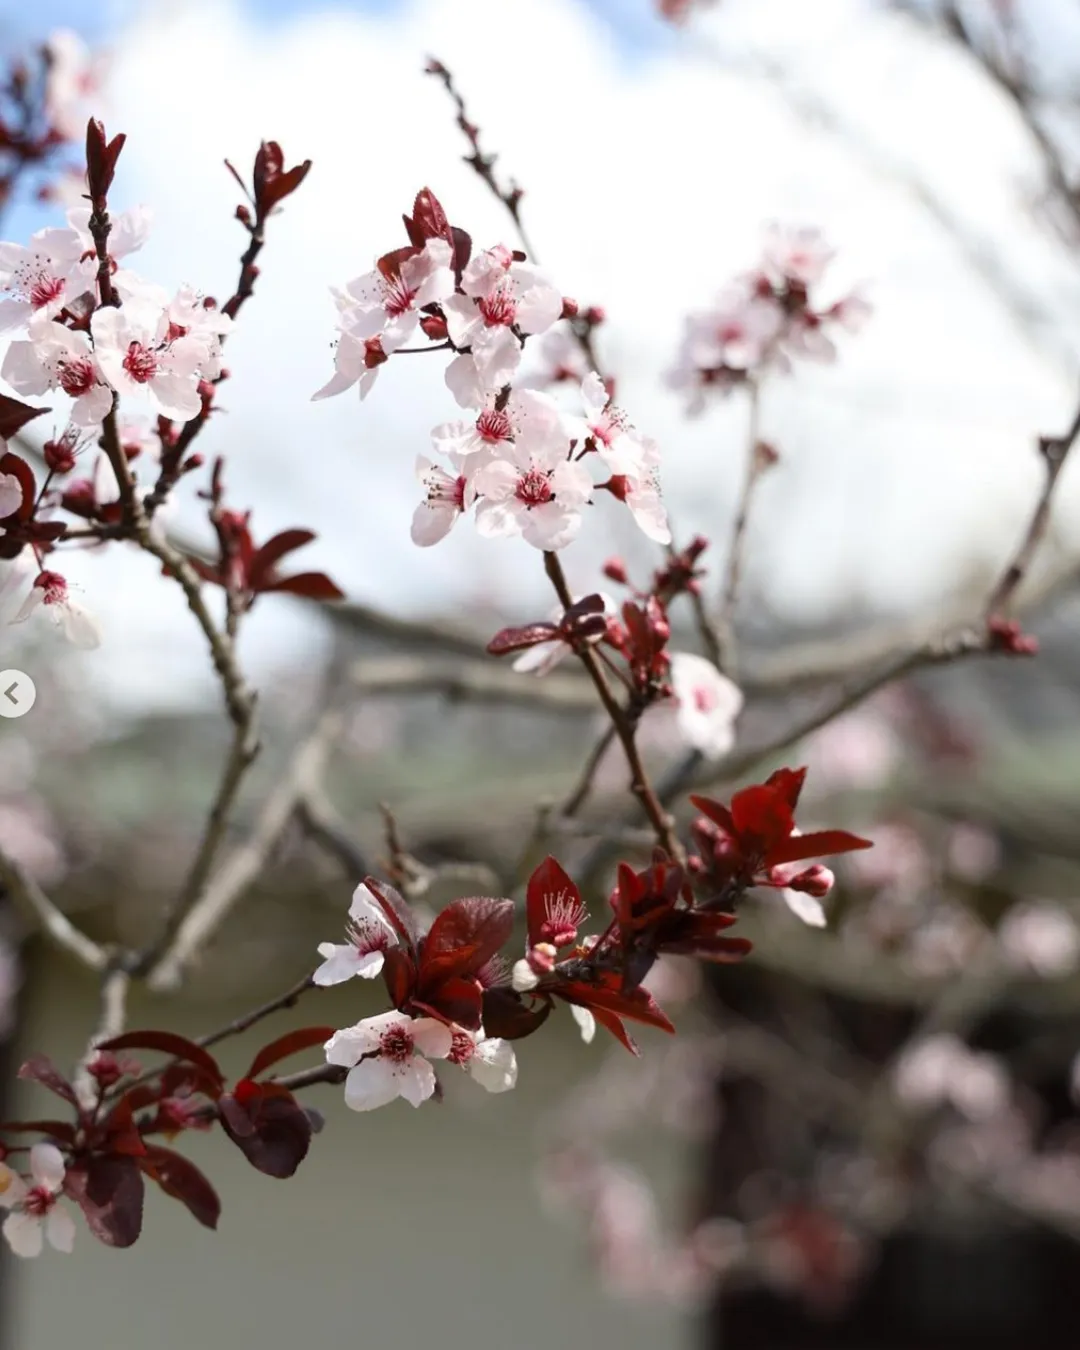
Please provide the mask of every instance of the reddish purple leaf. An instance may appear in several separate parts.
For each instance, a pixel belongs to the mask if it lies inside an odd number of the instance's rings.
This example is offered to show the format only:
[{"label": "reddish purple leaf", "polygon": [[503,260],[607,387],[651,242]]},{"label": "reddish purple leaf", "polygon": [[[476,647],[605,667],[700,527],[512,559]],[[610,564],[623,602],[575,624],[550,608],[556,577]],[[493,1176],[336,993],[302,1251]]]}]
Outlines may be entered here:
[{"label": "reddish purple leaf", "polygon": [[263,1047],[256,1055],[245,1077],[252,1080],[267,1068],[285,1058],[318,1045],[321,1046],[333,1036],[336,1028],[329,1026],[316,1026],[294,1030],[284,1035]]},{"label": "reddish purple leaf", "polygon": [[0,440],[5,440],[14,436],[30,421],[50,411],[50,408],[36,408],[6,395],[0,394]]},{"label": "reddish purple leaf", "polygon": [[562,896],[568,906],[579,907],[581,903],[580,891],[575,883],[554,857],[548,856],[538,865],[529,878],[526,896],[526,913],[529,941],[532,946],[542,941],[541,930],[547,918],[550,901]]},{"label": "reddish purple leaf", "polygon": [[223,1129],[256,1169],[275,1178],[284,1179],[293,1175],[308,1152],[312,1131],[311,1120],[289,1093],[283,1090],[283,1095],[265,1095],[259,1102],[239,1104],[248,1112],[251,1128],[250,1133],[240,1133],[234,1127],[234,1113],[222,1114]]},{"label": "reddish purple leaf", "polygon": [[426,984],[430,979],[472,975],[504,946],[512,931],[514,919],[514,906],[511,900],[486,897],[472,897],[453,901],[442,910],[433,923],[424,944],[421,968],[422,981]]},{"label": "reddish purple leaf", "polygon": [[521,996],[511,989],[492,988],[484,991],[482,1019],[485,1032],[489,1037],[510,1040],[520,1039],[533,1033],[545,1022],[551,1011],[552,1005],[550,1001],[541,1002],[530,1007]]},{"label": "reddish purple leaf", "polygon": [[50,1120],[32,1120],[0,1123],[0,1134],[7,1132],[28,1132],[39,1133],[54,1139],[62,1143],[70,1145],[74,1143],[76,1130],[73,1125],[66,1122]]},{"label": "reddish purple leaf", "polygon": [[280,532],[272,537],[258,549],[253,558],[249,572],[249,579],[254,589],[258,589],[260,580],[286,555],[314,541],[317,536],[312,530],[295,528]]},{"label": "reddish purple leaf", "polygon": [[508,627],[501,630],[488,642],[486,649],[488,653],[497,656],[519,651],[555,638],[559,630],[557,624],[550,622],[537,622],[532,624],[518,627]]},{"label": "reddish purple leaf", "polygon": [[321,602],[333,602],[345,599],[345,593],[326,574],[319,572],[307,572],[286,577],[258,587],[259,593],[286,593]]},{"label": "reddish purple leaf", "polygon": [[412,950],[416,948],[419,938],[419,932],[415,917],[409,905],[394,887],[368,876],[363,883],[378,903],[388,921],[406,947]]},{"label": "reddish purple leaf", "polygon": [[873,847],[873,842],[841,830],[827,830],[814,833],[792,836],[769,850],[766,861],[768,866],[776,866],[785,863]]},{"label": "reddish purple leaf", "polygon": [[133,1049],[155,1050],[170,1056],[199,1066],[219,1088],[225,1080],[214,1058],[203,1048],[186,1038],[174,1033],[154,1030],[142,1030],[125,1033],[102,1044],[97,1048],[104,1050]]},{"label": "reddish purple leaf", "polygon": [[213,1186],[197,1166],[183,1156],[167,1148],[151,1144],[142,1163],[142,1170],[161,1187],[164,1192],[184,1203],[198,1222],[211,1229],[216,1229],[221,1209],[220,1200]]},{"label": "reddish purple leaf", "polygon": [[106,1245],[123,1248],[132,1245],[140,1235],[145,1187],[139,1165],[134,1158],[102,1155],[72,1165],[65,1175],[64,1192],[79,1204],[94,1235]]}]

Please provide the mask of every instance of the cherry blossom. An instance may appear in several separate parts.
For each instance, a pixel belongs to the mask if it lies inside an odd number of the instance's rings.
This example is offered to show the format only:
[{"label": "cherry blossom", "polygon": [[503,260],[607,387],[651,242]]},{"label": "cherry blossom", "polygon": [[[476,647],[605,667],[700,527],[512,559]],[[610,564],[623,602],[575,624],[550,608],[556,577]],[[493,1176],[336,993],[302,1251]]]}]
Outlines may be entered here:
[{"label": "cherry blossom", "polygon": [[819,283],[835,253],[826,243],[820,230],[810,227],[787,227],[774,223],[767,229],[764,247],[764,267],[771,280],[781,284],[793,282],[807,289]]},{"label": "cherry blossom", "polygon": [[144,298],[128,299],[121,308],[107,307],[96,310],[91,319],[94,351],[104,375],[115,390],[125,397],[147,392],[161,414],[171,419],[187,420],[198,415],[202,406],[198,385],[204,367],[213,365],[212,343],[205,337],[191,333],[175,336],[168,313]]},{"label": "cherry blossom", "polygon": [[521,387],[528,388],[544,389],[556,384],[569,383],[579,384],[590,373],[580,343],[564,324],[544,334],[539,343],[539,354],[543,363],[542,369],[527,375],[520,381]]},{"label": "cherry blossom", "polygon": [[446,372],[446,384],[462,407],[483,407],[487,394],[509,383],[518,369],[521,358],[521,336],[542,333],[559,320],[564,305],[560,293],[536,267],[515,260],[512,251],[501,246],[476,256],[464,270],[462,281],[463,294],[451,296],[444,304],[448,333],[455,347],[470,349],[453,360]]},{"label": "cherry blossom", "polygon": [[474,1032],[455,1026],[452,1030],[452,1043],[448,1058],[450,1062],[459,1065],[488,1092],[497,1093],[512,1089],[516,1085],[518,1069],[515,1054],[511,1042],[498,1038],[487,1038],[482,1030]]},{"label": "cherry blossom", "polygon": [[65,139],[75,139],[85,124],[82,109],[85,102],[98,88],[101,62],[94,57],[80,36],[70,28],[56,29],[47,39],[48,68],[45,92],[45,109],[51,126]]},{"label": "cherry blossom", "polygon": [[28,339],[11,342],[0,369],[0,376],[20,394],[39,396],[58,387],[74,399],[69,418],[75,426],[87,428],[99,426],[112,407],[113,394],[106,382],[100,362],[85,333],[69,329],[42,312],[30,319]]},{"label": "cherry blossom", "polygon": [[396,941],[394,934],[370,890],[362,882],[353,893],[346,930],[349,941],[345,944],[320,943],[317,951],[325,959],[312,976],[315,985],[328,986],[343,982],[355,976],[374,978],[382,971],[385,951]]},{"label": "cherry blossom", "polygon": [[406,343],[415,332],[425,306],[441,302],[453,294],[452,248],[444,238],[428,239],[421,250],[406,249],[385,255],[372,271],[348,283],[344,291],[335,293],[344,331],[359,339],[380,338],[383,351],[388,355]]},{"label": "cherry blossom", "polygon": [[28,247],[7,241],[0,243],[0,290],[7,294],[0,302],[0,334],[25,328],[35,314],[43,313],[50,317],[57,315],[69,301],[88,288],[88,278],[79,278],[76,270],[82,250],[79,239],[73,231],[53,228],[36,232]]},{"label": "cherry blossom", "polygon": [[448,472],[432,460],[424,456],[417,456],[416,473],[425,490],[425,497],[415,509],[411,526],[411,540],[418,546],[427,547],[435,544],[446,536],[458,518],[475,501],[475,493],[466,472],[470,465],[469,459],[459,453],[450,452],[447,456],[454,472]]},{"label": "cherry blossom", "polygon": [[984,1120],[997,1114],[1008,1104],[1009,1084],[1005,1068],[990,1054],[972,1052],[965,1043],[951,1033],[941,1033],[929,1037],[907,1048],[898,1059],[894,1071],[894,1086],[899,1098],[914,1110],[929,1110],[947,1102],[971,1120]]},{"label": "cherry blossom", "polygon": [[432,1096],[436,1088],[436,1076],[429,1059],[446,1059],[452,1051],[453,1036],[449,1026],[432,1018],[412,1018],[394,1010],[364,1020],[352,1027],[335,1032],[325,1046],[327,1062],[350,1069],[345,1081],[345,1102],[352,1110],[365,1111],[385,1105],[400,1095],[416,1107]]},{"label": "cherry blossom", "polygon": [[705,370],[725,367],[738,371],[751,371],[761,364],[783,328],[784,316],[771,293],[764,295],[745,280],[731,286],[721,294],[714,309],[691,317],[687,325],[686,353],[694,366]]},{"label": "cherry blossom", "polygon": [[[473,421],[458,420],[437,425],[432,432],[432,440],[436,450],[444,454],[454,453],[463,456],[474,456],[487,451],[485,458],[496,456],[514,440],[515,428],[510,411],[496,408],[495,396],[489,396],[483,409]],[[521,395],[515,397],[515,411],[521,408]]]},{"label": "cherry blossom", "polygon": [[55,1250],[70,1254],[73,1248],[76,1226],[71,1214],[58,1203],[66,1172],[63,1157],[56,1145],[41,1142],[30,1149],[30,1184],[4,1164],[0,1164],[0,1206],[11,1211],[3,1224],[3,1234],[12,1251],[20,1257],[36,1257],[41,1253],[45,1238]]},{"label": "cherry blossom", "polygon": [[373,386],[380,366],[388,359],[379,337],[362,340],[342,330],[335,349],[335,373],[328,382],[312,395],[313,402],[337,395],[358,384],[360,400],[365,399]]},{"label": "cherry blossom", "polygon": [[571,1014],[579,1029],[582,1041],[586,1044],[591,1044],[595,1037],[596,1029],[596,1020],[592,1012],[588,1009],[571,1003],[570,1008]]},{"label": "cherry blossom", "polygon": [[696,654],[676,652],[671,654],[670,678],[673,694],[672,702],[658,706],[647,715],[655,722],[664,719],[677,734],[680,740],[709,759],[718,759],[732,749],[735,739],[735,723],[744,703],[742,691],[710,661]]},{"label": "cherry blossom", "polygon": [[[23,490],[20,481],[13,475],[0,473],[0,520],[15,513],[22,504],[23,496]],[[0,525],[0,534],[4,533],[3,525]]]},{"label": "cherry blossom", "polygon": [[[481,535],[492,539],[520,534],[535,548],[554,551],[566,546],[578,535],[582,521],[581,509],[589,500],[594,483],[582,465],[569,459],[569,441],[563,429],[542,417],[521,420],[516,441],[506,449],[505,456],[477,471],[472,486],[483,497],[477,508],[477,528]],[[543,399],[543,394],[521,394],[520,399]]]},{"label": "cherry blossom", "polygon": [[602,379],[594,372],[587,376],[581,386],[581,396],[585,411],[584,416],[568,415],[564,420],[570,438],[593,445],[612,473],[640,476],[644,467],[644,449],[624,413],[612,402]]},{"label": "cherry blossom", "polygon": [[53,571],[40,571],[34,581],[30,591],[11,623],[19,623],[27,620],[37,609],[42,609],[73,645],[86,650],[93,649],[100,645],[100,631],[94,618],[71,596],[68,584],[64,577]]},{"label": "cherry blossom", "polygon": [[660,490],[659,475],[660,452],[657,443],[648,437],[640,442],[641,458],[637,472],[632,475],[614,475],[603,486],[628,507],[635,522],[648,539],[664,546],[670,544],[672,537]]}]

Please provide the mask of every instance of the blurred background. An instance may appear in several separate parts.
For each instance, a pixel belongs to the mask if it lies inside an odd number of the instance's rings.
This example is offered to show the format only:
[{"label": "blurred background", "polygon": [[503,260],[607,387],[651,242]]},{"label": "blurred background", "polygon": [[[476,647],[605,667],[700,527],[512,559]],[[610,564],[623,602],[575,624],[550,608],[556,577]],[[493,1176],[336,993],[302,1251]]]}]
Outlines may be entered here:
[{"label": "blurred background", "polygon": [[[523,210],[541,261],[563,292],[606,311],[598,339],[626,410],[663,448],[663,487],[677,540],[705,533],[721,566],[744,472],[748,407],[738,391],[691,418],[669,380],[686,317],[756,262],[769,222],[819,227],[836,250],[824,299],[859,291],[874,308],[864,330],[839,340],[839,359],[765,382],[760,432],[781,454],[755,497],[738,620],[748,705],[739,744],[764,744],[892,652],[977,613],[1024,530],[1043,479],[1036,441],[1068,426],[1078,400],[1080,7],[1073,1],[732,0],[660,7],[647,0],[393,0],[317,5],[291,0],[42,1],[32,8],[0,1],[0,38],[8,58],[69,27],[104,56],[90,110],[128,137],[111,205],[153,207],[154,231],[133,267],[160,284],[229,293],[244,240],[224,159],[245,165],[263,137],[314,169],[271,228],[256,292],[228,343],[229,380],[199,449],[227,457],[231,501],[252,508],[256,536],[299,525],[319,531],[303,562],[331,573],[350,599],[335,616],[284,596],[259,602],[239,654],[263,694],[265,752],[246,787],[236,837],[248,831],[326,697],[328,672],[390,656],[464,660],[500,625],[537,619],[550,605],[536,552],[459,528],[432,553],[409,544],[415,457],[454,408],[434,362],[390,362],[370,398],[309,402],[332,370],[333,286],[364,272],[399,239],[400,214],[426,184],[483,246],[511,238],[504,214],[469,168],[444,92],[421,72],[432,54],[450,66],[501,169],[525,188]],[[905,679],[803,741],[785,761],[811,764],[807,821],[860,830],[877,845],[842,871],[824,932],[762,899],[739,922],[756,945],[750,961],[706,980],[679,965],[661,972],[680,1038],[644,1038],[640,1064],[561,1025],[522,1045],[517,1091],[481,1102],[456,1083],[443,1106],[352,1117],[323,1089],[328,1128],[288,1186],[251,1171],[216,1137],[192,1145],[225,1200],[217,1238],[153,1197],[141,1244],[117,1254],[82,1235],[73,1258],[3,1266],[2,1319],[12,1349],[287,1345],[314,1333],[386,1346],[696,1346],[920,1350],[1048,1344],[1080,1287],[1080,1146],[1071,1074],[1080,1039],[1079,650],[1076,635],[1080,476],[1068,465],[1035,570],[1018,598],[1042,651],[1032,662],[975,661]],[[146,557],[115,548],[66,554],[65,571],[105,630],[100,650],[77,654],[30,626],[0,628],[0,666],[30,672],[40,691],[31,716],[0,724],[0,842],[98,939],[144,940],[190,854],[224,750],[220,697],[186,607]],[[376,803],[388,800],[420,859],[477,861],[508,885],[541,803],[566,794],[594,715],[454,704],[433,694],[367,693],[355,685],[323,784],[328,811],[355,851],[352,862],[290,834],[177,996],[145,996],[130,1020],[198,1033],[289,986],[340,928],[360,859],[376,868],[384,840]],[[10,921],[9,1064],[32,1047],[73,1062],[96,1018],[96,985]],[[601,509],[563,559],[575,593],[595,589],[602,559],[619,552],[642,579],[661,559],[615,509]],[[64,210],[24,189],[7,204],[2,237],[22,242]],[[203,507],[185,486],[169,527],[208,540]],[[610,817],[624,782],[613,760],[588,818]],[[4,1113],[40,1113],[43,1103],[20,1086]],[[589,856],[589,838],[564,840],[567,867]],[[351,990],[335,998],[347,1022],[365,1012]],[[658,741],[649,748],[661,772],[680,752]]]}]

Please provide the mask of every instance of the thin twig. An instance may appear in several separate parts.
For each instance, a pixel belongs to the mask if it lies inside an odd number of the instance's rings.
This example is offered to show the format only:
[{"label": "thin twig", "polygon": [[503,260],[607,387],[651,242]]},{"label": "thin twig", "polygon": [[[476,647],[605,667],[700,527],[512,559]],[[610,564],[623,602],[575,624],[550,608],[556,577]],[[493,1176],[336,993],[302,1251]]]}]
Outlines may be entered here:
[{"label": "thin twig", "polygon": [[0,882],[14,900],[60,949],[66,951],[85,967],[95,971],[104,970],[110,959],[107,949],[95,942],[74,925],[48,897],[33,877],[19,864],[4,852],[0,850]]},{"label": "thin twig", "polygon": [[718,648],[716,664],[723,671],[734,676],[736,665],[736,647],[734,621],[743,569],[749,519],[754,492],[770,461],[759,451],[760,387],[756,380],[749,380],[747,386],[749,402],[746,461],[742,488],[736,510],[716,625]]},{"label": "thin twig", "polygon": [[[213,831],[212,847],[205,836],[198,858],[208,858],[196,888],[189,884],[181,893],[181,900],[190,896],[190,903],[172,913],[158,940],[141,959],[139,969],[145,972],[150,989],[174,989],[207,942],[260,873],[294,815],[299,802],[318,781],[339,735],[345,714],[341,708],[328,708],[296,753],[278,788],[271,794],[250,837],[237,847],[208,886],[202,882],[228,822],[225,810],[212,812],[207,831]],[[231,793],[219,792],[218,804],[233,797]],[[242,763],[237,759],[234,773],[242,773]]]},{"label": "thin twig", "polygon": [[[636,744],[636,719],[621,707],[611,690],[601,664],[591,646],[582,646],[576,654],[590,676],[624,751],[631,774],[631,790],[638,799],[656,833],[657,840],[671,857],[680,860],[684,854],[671,820],[656,797]],[[545,569],[564,608],[569,609],[573,602],[557,553],[544,552]]]}]

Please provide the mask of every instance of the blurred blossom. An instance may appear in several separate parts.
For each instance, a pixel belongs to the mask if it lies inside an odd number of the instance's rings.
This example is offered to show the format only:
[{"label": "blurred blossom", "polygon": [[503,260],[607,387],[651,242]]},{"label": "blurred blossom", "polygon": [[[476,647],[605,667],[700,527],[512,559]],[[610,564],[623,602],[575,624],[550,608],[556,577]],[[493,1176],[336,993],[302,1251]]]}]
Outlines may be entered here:
[{"label": "blurred blossom", "polygon": [[641,984],[663,1006],[683,1004],[695,997],[700,991],[702,983],[702,965],[692,958],[666,954],[661,954]]},{"label": "blurred blossom", "polygon": [[1001,848],[995,836],[981,827],[966,822],[955,825],[949,835],[946,855],[949,868],[960,879],[976,885],[987,879],[999,867],[1001,860]]},{"label": "blurred blossom", "polygon": [[1007,1110],[987,1120],[948,1127],[938,1133],[928,1147],[928,1161],[950,1173],[974,1179],[989,1176],[996,1185],[1015,1174],[1028,1160],[1030,1153],[1030,1128],[1019,1112]]},{"label": "blurred blossom", "polygon": [[985,946],[988,937],[987,930],[968,910],[954,904],[943,904],[927,919],[918,924],[910,934],[905,953],[906,961],[914,972],[927,977],[944,977],[962,969]]},{"label": "blurred blossom", "polygon": [[866,705],[837,718],[817,732],[809,743],[807,754],[810,767],[810,779],[817,791],[874,788],[887,779],[899,760],[900,748],[897,736],[884,716],[872,705]]},{"label": "blurred blossom", "polygon": [[42,886],[51,886],[65,874],[66,865],[56,832],[55,823],[50,813],[38,801],[25,797],[0,801],[0,849],[22,867]]},{"label": "blurred blossom", "polygon": [[1003,957],[1012,965],[1045,977],[1059,977],[1071,973],[1076,967],[1080,958],[1080,932],[1072,915],[1060,906],[1047,901],[1016,904],[1004,917],[997,931]]},{"label": "blurred blossom", "polygon": [[1003,1064],[988,1054],[973,1052],[956,1036],[946,1033],[931,1037],[905,1050],[899,1058],[894,1070],[894,1086],[899,1099],[916,1111],[928,1111],[947,1103],[971,1120],[980,1121],[996,1115],[1007,1105],[1010,1091],[1008,1076]]},{"label": "blurred blossom", "polygon": [[854,884],[870,888],[895,886],[907,892],[918,891],[926,887],[931,873],[930,861],[924,842],[910,826],[898,823],[883,822],[874,827],[874,848],[847,855],[843,865]]}]

